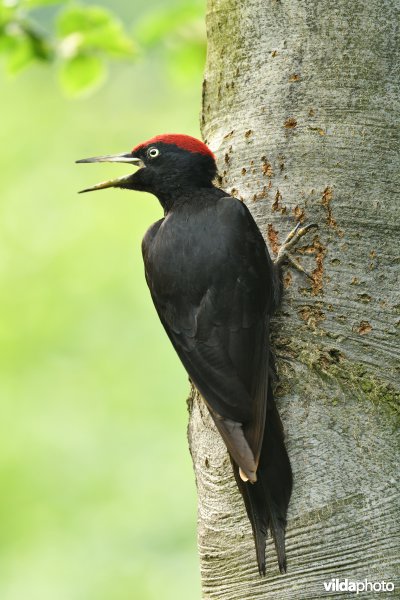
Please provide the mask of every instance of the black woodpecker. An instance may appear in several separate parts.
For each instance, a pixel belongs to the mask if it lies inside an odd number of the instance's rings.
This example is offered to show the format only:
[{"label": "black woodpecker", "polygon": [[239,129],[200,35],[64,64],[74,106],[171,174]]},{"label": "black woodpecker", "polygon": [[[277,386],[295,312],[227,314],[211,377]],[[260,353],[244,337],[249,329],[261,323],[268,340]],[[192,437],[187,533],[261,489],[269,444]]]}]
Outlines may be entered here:
[{"label": "black woodpecker", "polygon": [[288,256],[288,250],[312,225],[295,229],[288,237],[275,262],[271,260],[264,240],[246,205],[212,184],[217,172],[215,157],[209,148],[197,139],[184,135],[166,134],[157,136],[136,146],[131,152],[84,159],[76,162],[124,162],[140,168],[134,173],[87,188],[83,192],[113,187],[150,192],[157,197],[164,210],[164,217],[152,225],[145,234],[142,245],[146,280],[159,318],[187,373],[200,393],[229,452],[236,481],[243,498],[254,535],[259,573],[265,575],[265,541],[269,529],[274,539],[280,571],[286,573],[285,536],[287,511],[292,489],[292,472],[284,441],[283,427],[275,403],[272,386],[273,363],[269,343],[269,324],[271,316],[279,304],[281,295],[280,265]]}]

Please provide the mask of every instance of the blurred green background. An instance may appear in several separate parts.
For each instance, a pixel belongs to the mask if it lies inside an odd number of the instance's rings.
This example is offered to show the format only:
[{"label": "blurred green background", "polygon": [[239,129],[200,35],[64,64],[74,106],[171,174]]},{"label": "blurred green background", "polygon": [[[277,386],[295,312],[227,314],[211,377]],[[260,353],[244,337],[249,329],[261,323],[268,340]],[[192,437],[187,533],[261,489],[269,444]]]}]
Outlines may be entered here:
[{"label": "blurred green background", "polygon": [[[146,228],[163,214],[155,197],[114,189],[78,196],[76,191],[99,181],[127,173],[126,165],[74,165],[75,159],[98,154],[121,152],[160,132],[181,132],[198,136],[204,42],[195,13],[178,21],[189,3],[171,3],[176,15],[166,14],[164,2],[97,2],[119,14],[136,49],[131,59],[113,62],[107,81],[94,94],[71,100],[61,91],[59,60],[34,61],[17,77],[9,77],[8,56],[2,58],[0,77],[1,248],[0,393],[1,428],[0,445],[0,600],[187,600],[200,598],[200,582],[196,543],[196,492],[186,435],[188,379],[159,323],[144,280],[140,243]],[[51,29],[56,15],[54,6],[36,15],[38,25]],[[200,35],[193,46],[193,26]],[[205,4],[198,2],[197,17]]]}]

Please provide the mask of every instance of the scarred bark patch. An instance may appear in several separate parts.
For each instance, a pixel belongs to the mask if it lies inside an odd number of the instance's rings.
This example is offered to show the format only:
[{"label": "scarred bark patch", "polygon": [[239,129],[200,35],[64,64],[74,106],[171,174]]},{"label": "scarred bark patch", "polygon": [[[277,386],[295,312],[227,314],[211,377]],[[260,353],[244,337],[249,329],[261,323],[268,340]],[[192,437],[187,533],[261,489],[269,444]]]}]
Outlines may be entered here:
[{"label": "scarred bark patch", "polygon": [[321,203],[325,208],[327,212],[327,223],[329,227],[335,228],[337,227],[337,223],[333,216],[332,208],[331,203],[333,199],[333,190],[329,185],[324,189],[322,197]]},{"label": "scarred bark patch", "polygon": [[307,323],[307,325],[314,329],[316,328],[319,323],[325,320],[325,313],[318,306],[312,305],[305,305],[300,308],[298,312],[301,319]]},{"label": "scarred bark patch", "polygon": [[305,218],[305,212],[303,208],[300,208],[297,204],[293,209],[293,213],[295,217],[297,222],[299,222],[303,223]]},{"label": "scarred bark patch", "polygon": [[360,334],[360,335],[364,335],[369,333],[373,330],[371,324],[367,321],[361,321],[359,325],[354,326],[353,330]]},{"label": "scarred bark patch", "polygon": [[275,197],[274,202],[272,206],[272,210],[276,212],[276,211],[280,210],[282,212],[286,212],[286,207],[285,207],[281,204],[282,198],[283,200],[282,195],[279,190],[278,188],[275,195]]},{"label": "scarred bark patch", "polygon": [[290,117],[284,121],[284,127],[288,129],[292,129],[296,127],[297,125],[297,121],[294,117]]},{"label": "scarred bark patch", "polygon": [[274,229],[273,224],[269,223],[267,229],[267,235],[270,246],[272,250],[275,254],[277,254],[280,246],[278,236],[278,231]]},{"label": "scarred bark patch", "polygon": [[262,171],[263,175],[269,177],[270,179],[273,175],[273,172],[272,165],[267,161],[265,157],[263,157],[262,160]]}]

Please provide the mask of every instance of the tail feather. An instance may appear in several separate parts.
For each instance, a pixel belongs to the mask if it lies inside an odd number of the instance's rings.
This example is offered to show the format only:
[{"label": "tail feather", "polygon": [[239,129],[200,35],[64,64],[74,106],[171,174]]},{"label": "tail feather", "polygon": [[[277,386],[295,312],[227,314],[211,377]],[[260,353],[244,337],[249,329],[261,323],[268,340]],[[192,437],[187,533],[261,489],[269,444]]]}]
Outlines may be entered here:
[{"label": "tail feather", "polygon": [[255,483],[248,482],[244,482],[239,475],[238,467],[231,458],[236,481],[239,489],[243,497],[247,513],[252,526],[255,543],[257,561],[260,575],[265,575],[265,553],[266,541],[270,524],[268,511],[266,509],[266,504],[262,485],[259,480]]},{"label": "tail feather", "polygon": [[232,459],[236,482],[243,497],[249,519],[252,526],[260,575],[265,575],[265,549],[267,534],[270,529],[275,545],[280,573],[286,573],[285,533],[286,527],[286,516],[292,488],[292,473],[288,456],[284,443],[283,427],[274,400],[271,387],[269,383],[268,394],[268,404],[263,442],[261,451],[256,483],[243,482],[240,477],[238,468]]}]

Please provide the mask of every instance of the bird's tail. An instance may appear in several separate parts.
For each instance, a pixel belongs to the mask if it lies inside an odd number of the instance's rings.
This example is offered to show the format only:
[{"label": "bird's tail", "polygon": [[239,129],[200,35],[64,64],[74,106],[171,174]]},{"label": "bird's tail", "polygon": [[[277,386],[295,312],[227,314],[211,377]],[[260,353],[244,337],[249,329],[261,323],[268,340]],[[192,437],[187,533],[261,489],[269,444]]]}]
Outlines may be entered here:
[{"label": "bird's tail", "polygon": [[237,465],[232,461],[237,484],[244,500],[248,516],[252,526],[256,549],[257,559],[260,574],[265,576],[265,549],[267,534],[270,529],[275,545],[279,567],[281,573],[286,573],[285,533],[286,525],[286,516],[292,488],[292,473],[288,455],[284,443],[284,436],[282,424],[276,407],[270,381],[268,387],[268,400],[264,436],[257,473],[257,483],[242,482]]}]

